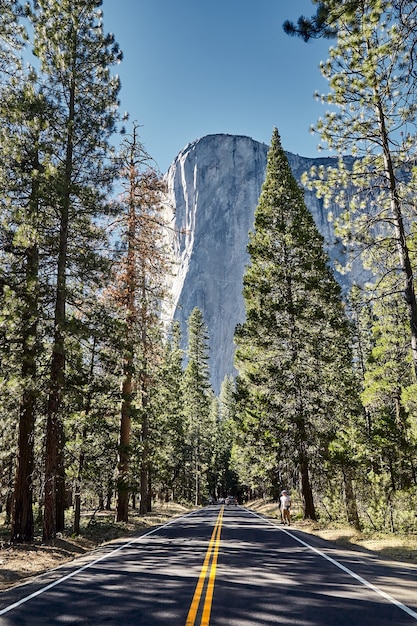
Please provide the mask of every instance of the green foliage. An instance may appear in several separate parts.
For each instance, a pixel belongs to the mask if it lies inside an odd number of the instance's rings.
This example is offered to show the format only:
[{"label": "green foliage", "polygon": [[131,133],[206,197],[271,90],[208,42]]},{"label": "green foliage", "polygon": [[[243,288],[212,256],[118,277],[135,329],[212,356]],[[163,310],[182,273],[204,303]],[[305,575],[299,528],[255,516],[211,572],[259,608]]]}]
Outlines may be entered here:
[{"label": "green foliage", "polygon": [[413,219],[410,209],[413,205],[416,191],[412,171],[417,140],[417,135],[409,130],[414,126],[416,111],[414,94],[415,90],[414,60],[411,51],[415,28],[406,10],[407,2],[401,4],[404,12],[399,11],[399,6],[385,0],[380,1],[352,2],[348,11],[345,4],[340,12],[336,2],[325,3],[333,17],[337,35],[337,43],[329,52],[329,59],[321,65],[322,74],[329,81],[330,93],[318,97],[328,108],[324,117],[318,121],[314,130],[320,134],[323,146],[335,151],[340,155],[337,166],[313,168],[306,180],[325,201],[331,212],[334,204],[338,205],[340,216],[335,222],[336,231],[353,255],[361,254],[364,266],[370,269],[375,276],[373,292],[375,297],[385,299],[388,304],[402,290],[409,310],[412,363],[415,371],[417,362],[417,309],[415,293],[410,225]]},{"label": "green foliage", "polygon": [[210,465],[212,454],[212,431],[211,406],[213,394],[210,384],[208,340],[208,335],[201,311],[196,307],[191,312],[188,321],[188,349],[187,354],[188,360],[184,372],[182,384],[184,414],[186,422],[187,435],[186,440],[186,446],[189,452],[187,463],[189,470],[189,475],[193,477],[193,481],[189,485],[189,491],[193,496],[194,504],[200,504],[207,487],[207,472]]},{"label": "green foliage", "polygon": [[[317,96],[328,108],[313,130],[320,134],[323,147],[336,151],[339,156],[336,166],[314,168],[303,180],[324,200],[338,235],[354,260],[360,255],[363,265],[374,277],[363,290],[354,289],[350,297],[349,310],[354,322],[354,364],[364,410],[338,434],[329,447],[330,461],[355,472],[359,507],[363,524],[377,528],[388,528],[388,516],[394,529],[395,506],[391,511],[392,502],[416,484],[415,461],[415,431],[416,415],[413,401],[417,358],[417,310],[414,281],[415,245],[413,205],[415,194],[414,162],[417,136],[414,131],[416,111],[415,98],[415,5],[408,0],[391,1],[339,2],[328,0],[318,3],[318,13],[310,20],[301,19],[291,32],[306,38],[325,35],[330,26],[336,36],[336,43],[329,51],[329,59],[321,64],[322,74],[329,82],[329,93]],[[354,452],[349,453],[348,439]],[[335,219],[335,204],[339,217]]]},{"label": "green foliage", "polygon": [[[210,388],[209,341],[201,312],[196,308],[189,318],[187,359],[184,367],[178,324],[163,344],[160,312],[166,275],[170,270],[163,239],[164,223],[160,201],[164,186],[137,137],[138,125],[124,139],[116,159],[110,141],[118,121],[119,79],[110,70],[123,57],[112,36],[104,34],[99,0],[38,0],[26,8],[31,32],[26,35],[17,1],[0,2],[0,291],[0,503],[8,509],[16,539],[23,536],[11,504],[25,501],[29,508],[42,513],[42,489],[53,473],[64,472],[75,503],[102,507],[112,501],[117,454],[126,450],[130,460],[123,469],[128,493],[142,492],[141,506],[156,497],[200,504],[209,496],[240,495],[266,491],[276,498],[281,487],[301,487],[305,516],[315,517],[314,500],[321,515],[356,523],[354,506],[356,497],[364,528],[414,531],[417,425],[416,385],[407,338],[413,294],[416,234],[412,224],[416,177],[414,162],[415,136],[408,132],[415,120],[415,50],[409,2],[319,2],[317,15],[295,26],[304,38],[337,33],[337,44],[323,68],[332,92],[323,98],[331,110],[316,126],[325,144],[344,156],[335,168],[316,170],[313,183],[330,208],[335,201],[344,209],[335,229],[351,251],[361,252],[364,265],[376,276],[375,283],[351,294],[347,308],[354,325],[349,324],[317,230],[288,165],[277,131],[273,134],[267,172],[248,245],[251,262],[243,279],[247,319],[236,331],[238,380],[225,379],[219,399]],[[44,455],[51,424],[47,417],[55,419],[64,436],[55,467],[45,468]],[[120,399],[130,400],[131,439],[119,441]],[[22,69],[21,56],[26,41],[34,47],[37,68]],[[124,192],[117,202],[109,201],[117,178]],[[111,219],[116,226],[110,242],[106,228]],[[121,241],[115,254],[109,253],[115,237]],[[129,392],[119,385],[128,379],[133,383]]]},{"label": "green foliage", "polygon": [[[284,32],[292,36],[299,36],[306,42],[312,39],[320,37],[331,38],[336,36],[336,32],[334,25],[334,18],[330,9],[328,2],[317,2],[318,5],[316,14],[310,18],[306,18],[305,16],[300,16],[295,24],[289,20],[286,20],[283,25]],[[341,3],[339,1],[339,9]]]},{"label": "green foliage", "polygon": [[313,465],[320,472],[321,458],[341,422],[350,411],[352,378],[349,325],[342,305],[339,288],[329,268],[327,257],[323,250],[323,241],[304,202],[303,194],[293,176],[275,128],[269,152],[266,177],[255,216],[254,232],[250,233],[248,249],[252,261],[244,276],[244,293],[247,321],[236,330],[237,355],[236,361],[239,372],[239,402],[244,434],[258,442],[253,456],[268,466],[281,468],[274,480],[290,481],[296,471],[302,473],[306,482],[303,496],[311,508],[308,515],[315,516],[308,476]]},{"label": "green foliage", "polygon": [[[34,475],[44,482],[39,455],[43,443],[47,397],[49,389],[57,390],[57,395],[48,403],[61,432],[68,426],[68,438],[73,435],[70,418],[66,424],[62,414],[72,415],[85,409],[79,395],[83,358],[74,347],[77,342],[88,344],[92,336],[91,313],[109,266],[103,254],[106,238],[103,221],[99,225],[98,218],[109,212],[106,195],[113,179],[113,170],[104,163],[110,152],[109,139],[115,125],[119,80],[110,74],[109,66],[119,60],[120,54],[112,39],[103,35],[97,2],[46,3],[39,0],[26,14],[31,24],[32,42],[39,59],[39,73],[32,68],[9,76],[1,56],[0,161],[0,286],[3,294],[0,348],[3,376],[7,375],[8,383],[2,386],[0,405],[9,406],[13,392],[15,432],[19,432],[15,497],[15,506],[30,510],[36,485],[31,481]],[[4,12],[0,36],[5,46],[14,47],[17,54],[25,36],[24,28],[17,23],[18,3],[10,2]],[[71,368],[73,360],[80,365],[78,378]],[[61,477],[63,449],[52,452],[59,457]],[[9,62],[19,69],[18,60],[10,53]],[[68,460],[72,463],[71,441],[67,443]],[[47,450],[52,451],[55,445],[47,437]],[[15,537],[22,537],[21,530],[14,528]],[[48,374],[48,362],[52,364],[50,378]],[[19,382],[12,391],[12,379]]]},{"label": "green foliage", "polygon": [[154,488],[166,498],[173,498],[177,501],[186,500],[187,496],[185,487],[186,483],[185,471],[188,455],[188,449],[186,443],[186,425],[184,416],[182,386],[183,369],[182,365],[183,355],[181,348],[181,335],[179,323],[174,321],[171,334],[165,344],[162,359],[156,370],[156,379],[151,394],[151,407],[154,421],[153,440],[151,451],[154,474],[153,479]]}]

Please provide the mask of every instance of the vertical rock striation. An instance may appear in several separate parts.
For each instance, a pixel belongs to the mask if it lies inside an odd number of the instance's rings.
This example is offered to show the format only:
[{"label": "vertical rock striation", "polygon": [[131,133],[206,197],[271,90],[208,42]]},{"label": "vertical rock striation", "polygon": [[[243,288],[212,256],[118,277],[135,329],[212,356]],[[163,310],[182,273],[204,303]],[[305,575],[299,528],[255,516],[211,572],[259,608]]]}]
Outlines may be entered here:
[{"label": "vertical rock striation", "polygon": [[[253,227],[255,211],[265,176],[268,146],[248,137],[219,134],[206,136],[187,145],[179,154],[167,172],[168,204],[173,207],[172,220],[179,235],[175,243],[176,272],[171,284],[172,302],[171,316],[180,321],[184,339],[186,332],[186,321],[193,307],[201,308],[208,329],[210,346],[210,366],[213,388],[218,394],[224,375],[235,373],[233,366],[234,348],[233,337],[236,324],[243,321],[245,313],[242,292],[242,279],[249,258],[246,250],[249,232]],[[305,191],[306,202],[323,237],[332,263],[337,259],[344,264],[342,247],[336,244],[334,232],[322,202],[311,192]],[[310,159],[287,153],[292,171],[297,180],[314,164],[330,163],[332,159]],[[344,289],[348,288],[353,276],[334,273]]]}]

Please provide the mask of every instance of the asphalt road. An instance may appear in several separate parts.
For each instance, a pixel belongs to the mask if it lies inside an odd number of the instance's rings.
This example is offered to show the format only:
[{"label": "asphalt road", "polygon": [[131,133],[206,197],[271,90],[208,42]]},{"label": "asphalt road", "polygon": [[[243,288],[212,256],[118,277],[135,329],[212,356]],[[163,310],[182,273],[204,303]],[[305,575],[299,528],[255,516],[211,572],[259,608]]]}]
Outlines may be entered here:
[{"label": "asphalt road", "polygon": [[0,594],[0,625],[41,625],[183,626],[269,626],[275,625],[302,626],[417,626],[417,567],[383,560],[366,551],[337,549],[331,544],[293,528],[279,526],[243,508],[211,506],[174,520],[132,540],[114,542],[93,553],[17,587]]}]

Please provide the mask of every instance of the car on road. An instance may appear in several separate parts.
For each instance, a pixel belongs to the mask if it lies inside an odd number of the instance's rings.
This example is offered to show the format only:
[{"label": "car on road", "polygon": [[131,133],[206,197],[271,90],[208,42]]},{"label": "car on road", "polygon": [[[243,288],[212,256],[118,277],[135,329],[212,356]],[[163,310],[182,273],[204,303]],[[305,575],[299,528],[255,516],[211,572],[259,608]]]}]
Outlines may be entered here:
[{"label": "car on road", "polygon": [[237,499],[233,496],[227,496],[225,500],[225,504],[228,505],[236,505],[238,504]]}]

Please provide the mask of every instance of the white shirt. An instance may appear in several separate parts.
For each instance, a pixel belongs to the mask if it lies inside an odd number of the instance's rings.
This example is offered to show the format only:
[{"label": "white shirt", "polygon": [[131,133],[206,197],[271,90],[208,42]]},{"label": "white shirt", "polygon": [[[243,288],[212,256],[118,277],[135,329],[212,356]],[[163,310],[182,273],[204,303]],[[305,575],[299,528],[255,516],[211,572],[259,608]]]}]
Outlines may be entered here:
[{"label": "white shirt", "polygon": [[284,510],[282,509],[288,508],[291,504],[291,497],[287,494],[283,494],[280,498],[281,509]]}]

